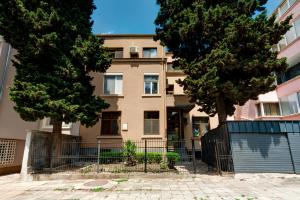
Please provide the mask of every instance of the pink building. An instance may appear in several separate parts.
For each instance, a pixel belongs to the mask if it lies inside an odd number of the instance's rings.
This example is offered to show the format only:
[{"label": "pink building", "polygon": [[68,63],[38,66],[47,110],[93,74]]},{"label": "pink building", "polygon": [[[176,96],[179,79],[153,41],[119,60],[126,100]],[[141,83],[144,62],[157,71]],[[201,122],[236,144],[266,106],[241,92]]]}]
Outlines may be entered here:
[{"label": "pink building", "polygon": [[281,74],[278,74],[276,90],[265,94],[259,95],[257,100],[249,100],[244,106],[240,107],[238,106],[234,116],[234,120],[271,120],[275,119],[294,120],[300,120],[300,0],[283,0],[277,9],[272,14],[276,15],[279,22],[284,20],[288,15],[293,15],[291,22],[292,27],[284,36],[282,40],[278,44],[273,46],[272,50],[279,52],[278,58],[286,57],[289,66],[286,72]]}]

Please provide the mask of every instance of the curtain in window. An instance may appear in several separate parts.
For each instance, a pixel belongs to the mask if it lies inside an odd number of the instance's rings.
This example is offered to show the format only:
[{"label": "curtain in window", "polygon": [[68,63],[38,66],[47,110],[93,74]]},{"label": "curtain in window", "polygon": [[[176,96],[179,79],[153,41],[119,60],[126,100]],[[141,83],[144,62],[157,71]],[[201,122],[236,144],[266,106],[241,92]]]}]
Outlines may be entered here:
[{"label": "curtain in window", "polygon": [[115,76],[106,75],[105,77],[104,86],[104,93],[107,94],[114,94],[115,92]]}]

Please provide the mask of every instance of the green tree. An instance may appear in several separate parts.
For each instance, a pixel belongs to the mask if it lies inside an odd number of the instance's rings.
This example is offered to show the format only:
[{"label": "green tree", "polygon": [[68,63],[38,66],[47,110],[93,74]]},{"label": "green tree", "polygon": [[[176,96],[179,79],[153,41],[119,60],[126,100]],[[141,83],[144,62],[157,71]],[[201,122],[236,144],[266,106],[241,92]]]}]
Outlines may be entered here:
[{"label": "green tree", "polygon": [[13,86],[10,90],[11,99],[15,102],[15,109],[24,121],[35,121],[47,117],[51,118],[53,125],[53,132],[61,134],[62,122],[66,123],[79,121],[86,126],[91,126],[98,122],[101,110],[110,106],[99,97],[94,95],[94,87],[91,83],[92,79],[89,72],[105,72],[111,63],[111,58],[103,46],[103,41],[92,34],[91,29],[92,26],[91,15],[95,7],[92,0],[2,0],[0,3],[0,35],[17,50],[13,62],[16,69],[16,74]]},{"label": "green tree", "polygon": [[156,38],[172,52],[175,60],[174,65],[181,68],[187,76],[184,80],[178,81],[190,99],[201,107],[200,111],[204,111],[211,116],[218,114],[219,122],[222,123],[226,120],[227,115],[232,115],[235,110],[235,105],[244,105],[247,100],[252,99],[256,99],[259,94],[265,93],[274,89],[275,74],[284,71],[287,66],[285,58],[277,59],[278,52],[271,51],[272,45],[277,44],[290,27],[289,23],[291,16],[281,23],[277,23],[274,16],[268,18],[265,7],[267,0],[156,0],[160,6],[160,10],[155,21],[157,34]]}]

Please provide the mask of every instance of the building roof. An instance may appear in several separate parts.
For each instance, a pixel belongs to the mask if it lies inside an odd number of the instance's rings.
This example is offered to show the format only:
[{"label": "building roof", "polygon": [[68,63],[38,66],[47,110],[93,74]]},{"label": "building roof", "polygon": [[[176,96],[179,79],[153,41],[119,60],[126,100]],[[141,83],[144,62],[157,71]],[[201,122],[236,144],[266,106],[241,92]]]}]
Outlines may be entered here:
[{"label": "building roof", "polygon": [[96,34],[97,37],[139,37],[137,38],[142,37],[142,38],[144,37],[149,38],[150,36],[150,38],[155,36],[155,34]]}]

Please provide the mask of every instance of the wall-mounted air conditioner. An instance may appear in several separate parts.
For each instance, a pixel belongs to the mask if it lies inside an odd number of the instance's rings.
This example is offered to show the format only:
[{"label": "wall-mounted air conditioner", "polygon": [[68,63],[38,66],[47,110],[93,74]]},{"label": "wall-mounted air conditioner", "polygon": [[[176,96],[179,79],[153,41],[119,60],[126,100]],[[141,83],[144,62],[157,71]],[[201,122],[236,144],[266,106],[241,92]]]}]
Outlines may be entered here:
[{"label": "wall-mounted air conditioner", "polygon": [[131,47],[130,48],[130,53],[131,57],[135,58],[138,57],[138,47],[133,47],[135,46]]}]

